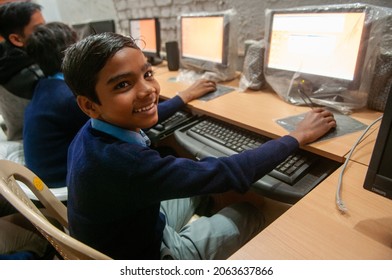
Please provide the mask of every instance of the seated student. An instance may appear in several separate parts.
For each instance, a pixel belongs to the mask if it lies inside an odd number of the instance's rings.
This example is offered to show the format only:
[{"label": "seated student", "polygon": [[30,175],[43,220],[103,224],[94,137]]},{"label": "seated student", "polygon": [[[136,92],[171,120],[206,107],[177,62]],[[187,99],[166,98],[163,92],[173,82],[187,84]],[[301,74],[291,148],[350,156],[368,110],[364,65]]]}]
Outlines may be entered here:
[{"label": "seated student", "polygon": [[[192,223],[186,224],[200,203],[202,195],[231,191],[246,192],[251,184],[266,174],[302,145],[314,141],[336,125],[333,115],[321,107],[310,111],[296,129],[288,135],[268,142],[258,148],[228,157],[216,158],[206,158],[200,161],[170,156],[163,157],[156,151],[149,148],[142,129],[154,126],[162,109],[158,103],[160,87],[154,77],[152,69],[132,38],[110,33],[88,36],[72,46],[67,50],[63,63],[65,80],[77,97],[78,106],[91,118],[75,137],[69,149],[67,183],[69,188],[68,213],[70,234],[115,259],[156,259],[163,258],[186,259],[226,259],[263,228],[263,216],[254,205],[243,202],[226,207],[210,217],[203,216]],[[166,110],[170,105],[174,108],[184,104],[183,95],[166,102]]]},{"label": "seated student", "polygon": [[[0,4],[0,34],[4,40],[0,42],[0,113],[4,120],[0,129],[4,130],[5,136],[0,142],[0,158],[14,161],[23,164],[24,162],[22,142],[21,144],[23,125],[23,116],[25,108],[32,96],[34,87],[38,79],[43,76],[41,71],[32,58],[28,56],[24,50],[25,41],[33,31],[35,27],[44,23],[45,21],[41,12],[41,6],[33,2],[19,1]],[[3,221],[4,217],[16,216],[16,209],[10,205],[6,199],[0,195],[0,238],[1,242],[0,251],[0,259],[5,258],[9,259],[22,258],[42,258],[41,252],[48,246],[51,247],[50,243],[42,239],[40,233],[24,229],[16,224],[8,221]]]},{"label": "seated student", "polygon": [[27,39],[36,27],[46,22],[45,21],[41,12],[41,6],[31,2],[19,1],[6,3],[0,5],[0,35],[5,39],[0,44],[0,114],[3,116],[6,129],[7,140],[14,141],[22,139],[24,109],[32,97],[34,87],[38,79],[42,77],[42,72],[31,57],[26,54],[24,47]]},{"label": "seated student", "polygon": [[[26,48],[27,53],[36,60],[46,77],[40,80],[36,86],[32,100],[26,108],[23,135],[24,151],[26,166],[39,176],[51,188],[66,186],[66,173],[67,153],[69,145],[76,134],[89,118],[77,105],[75,97],[65,82],[61,69],[61,65],[66,48],[77,41],[77,32],[64,23],[52,22],[38,27],[27,41]],[[184,92],[192,94],[200,92],[203,94],[212,88],[205,89],[197,82]],[[167,109],[165,113],[171,113]]]},{"label": "seated student", "polygon": [[24,118],[23,141],[26,166],[41,178],[46,184],[52,188],[65,186],[67,154],[69,144],[78,131],[86,122],[88,118],[80,109],[72,92],[66,84],[61,69],[65,48],[78,41],[77,32],[64,23],[52,22],[40,26],[32,33],[26,43],[26,52],[34,59],[45,74],[45,78],[40,79],[36,85],[32,99],[25,110]]}]

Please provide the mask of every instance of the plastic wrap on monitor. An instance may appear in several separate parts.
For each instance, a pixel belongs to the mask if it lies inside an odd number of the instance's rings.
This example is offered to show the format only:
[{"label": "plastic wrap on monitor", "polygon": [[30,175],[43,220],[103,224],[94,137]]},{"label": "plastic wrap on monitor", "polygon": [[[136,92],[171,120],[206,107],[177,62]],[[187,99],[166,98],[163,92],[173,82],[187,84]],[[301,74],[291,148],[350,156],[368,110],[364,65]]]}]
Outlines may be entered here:
[{"label": "plastic wrap on monitor", "polygon": [[[202,12],[185,14],[178,16],[178,29],[180,56],[180,66],[179,75],[184,77],[179,78],[183,80],[189,77],[189,72],[194,72],[194,77],[200,77],[211,79],[217,81],[226,81],[234,79],[236,76],[237,62],[238,56],[237,41],[238,27],[236,10],[231,9],[230,10],[215,12]],[[181,19],[184,17],[214,17],[217,16],[223,16],[223,29],[224,36],[222,50],[223,50],[222,61],[211,61],[210,59],[201,57],[197,58],[191,57],[184,55],[184,49],[182,43],[181,24]],[[207,38],[201,38],[200,43],[208,47]],[[190,36],[194,35],[191,33],[186,33]],[[181,74],[185,71],[186,75]]]},{"label": "plastic wrap on monitor", "polygon": [[[297,105],[307,105],[301,96],[301,86],[307,89],[306,93],[314,104],[329,107],[339,111],[344,114],[351,114],[354,110],[366,107],[373,109],[382,110],[386,99],[388,83],[392,85],[392,55],[392,9],[365,4],[356,3],[356,4],[308,6],[288,9],[266,10],[266,46],[264,64],[264,75],[267,82],[282,99],[289,103]],[[298,37],[304,35],[293,33],[286,41],[292,44],[287,49],[293,50],[291,58],[297,59],[297,63],[292,69],[285,69],[276,67],[275,61],[269,61],[271,49],[272,36],[280,35],[279,31],[272,35],[272,17],[277,14],[287,14],[291,16],[300,13],[311,13],[315,15],[325,13],[335,13],[340,17],[342,12],[353,11],[363,14],[359,24],[359,20],[352,24],[352,29],[348,34],[359,33],[355,27],[363,23],[362,33],[360,37],[361,43],[357,51],[347,47],[352,40],[352,35],[339,37],[339,44],[332,45],[332,37],[325,36],[323,44],[316,44],[305,52],[329,52],[335,54],[343,48],[347,48],[347,56],[343,56],[335,62],[334,71],[328,72],[338,76],[351,54],[356,60],[353,77],[333,77],[321,75],[314,75],[307,73],[306,64],[295,56],[304,49],[299,48],[300,44],[296,44]],[[329,27],[335,25],[335,20],[323,25]],[[317,35],[307,37],[310,44]],[[371,104],[370,100],[382,100],[377,103]],[[326,60],[327,65],[333,63]],[[274,40],[281,39],[274,36]],[[289,28],[296,25],[291,24]]]}]

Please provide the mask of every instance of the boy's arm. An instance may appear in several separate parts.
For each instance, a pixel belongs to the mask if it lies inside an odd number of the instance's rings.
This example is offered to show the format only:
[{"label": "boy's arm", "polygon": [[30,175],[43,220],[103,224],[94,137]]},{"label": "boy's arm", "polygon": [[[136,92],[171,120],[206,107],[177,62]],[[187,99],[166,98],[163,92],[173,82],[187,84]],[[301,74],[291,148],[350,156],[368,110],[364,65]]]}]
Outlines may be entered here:
[{"label": "boy's arm", "polygon": [[159,122],[163,121],[168,118],[172,115],[179,110],[184,107],[185,103],[184,104],[183,100],[178,96],[173,97],[173,98],[163,101],[158,104],[158,122]]},{"label": "boy's arm", "polygon": [[213,81],[205,79],[200,79],[193,83],[191,86],[184,90],[180,92],[178,92],[178,97],[179,95],[184,102],[185,103],[187,103],[204,95],[208,93],[216,90],[216,83]]},{"label": "boy's arm", "polygon": [[336,127],[336,121],[334,118],[333,114],[329,111],[323,108],[317,108],[313,109],[305,115],[305,117],[297,126],[295,130],[290,133],[290,136],[294,137],[298,141],[301,146],[312,142],[316,140],[325,134],[330,130]]},{"label": "boy's arm", "polygon": [[177,96],[165,101],[158,103],[158,123],[166,119],[182,108],[185,104],[206,94],[212,91],[216,90],[216,83],[205,79],[200,79],[192,84],[191,86],[184,90],[177,93]]}]

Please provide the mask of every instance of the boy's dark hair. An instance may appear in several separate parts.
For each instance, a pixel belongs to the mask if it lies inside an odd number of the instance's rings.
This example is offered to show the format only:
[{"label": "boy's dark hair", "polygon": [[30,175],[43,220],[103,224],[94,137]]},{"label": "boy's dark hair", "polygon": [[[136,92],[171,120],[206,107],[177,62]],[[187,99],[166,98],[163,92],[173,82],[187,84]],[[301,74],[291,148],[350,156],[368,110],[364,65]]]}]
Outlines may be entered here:
[{"label": "boy's dark hair", "polygon": [[67,84],[76,96],[79,95],[85,96],[92,101],[98,104],[100,104],[95,88],[98,81],[98,74],[106,64],[108,60],[114,56],[118,51],[126,47],[137,49],[139,49],[133,38],[114,33],[107,32],[89,36],[73,45],[66,50],[62,66],[65,80]]},{"label": "boy's dark hair", "polygon": [[4,39],[8,40],[9,35],[14,33],[16,34],[23,35],[23,31],[25,27],[29,24],[31,17],[36,11],[41,11],[41,5],[35,3],[29,2],[9,2],[0,5],[0,34]]},{"label": "boy's dark hair", "polygon": [[77,42],[78,38],[76,31],[66,24],[59,22],[52,22],[37,27],[26,42],[26,52],[35,60],[46,76],[53,75],[61,71],[61,67],[65,49],[74,43]]}]

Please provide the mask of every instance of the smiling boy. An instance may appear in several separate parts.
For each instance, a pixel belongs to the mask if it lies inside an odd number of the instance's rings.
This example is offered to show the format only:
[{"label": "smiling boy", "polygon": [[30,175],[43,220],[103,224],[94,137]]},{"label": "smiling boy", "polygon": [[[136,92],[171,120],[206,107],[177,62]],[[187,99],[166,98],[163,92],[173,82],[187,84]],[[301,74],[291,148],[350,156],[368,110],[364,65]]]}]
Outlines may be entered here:
[{"label": "smiling boy", "polygon": [[[160,88],[146,59],[132,38],[109,32],[88,37],[67,49],[63,65],[65,80],[77,97],[78,105],[91,119],[80,131],[69,148],[67,182],[69,189],[68,207],[69,227],[71,235],[95,248],[116,259],[156,259],[163,258],[186,259],[226,259],[263,228],[263,215],[253,206],[244,202],[227,207],[210,217],[202,217],[191,223],[186,224],[202,200],[203,195],[231,190],[246,192],[252,183],[266,174],[301,145],[315,140],[337,124],[331,113],[321,108],[312,110],[305,119],[290,135],[266,143],[261,147],[229,157],[217,158],[208,158],[198,161],[170,156],[161,157],[158,152],[148,147],[148,140],[141,129],[152,127],[159,119],[164,119],[193,99],[207,92],[191,95],[183,92],[169,100],[158,104]],[[216,87],[210,81],[201,81],[205,88]]]}]

